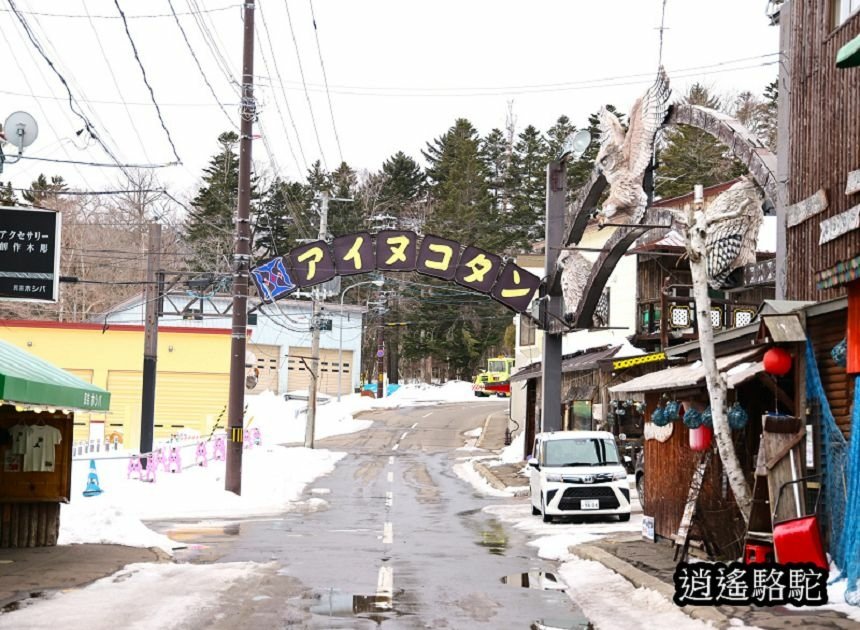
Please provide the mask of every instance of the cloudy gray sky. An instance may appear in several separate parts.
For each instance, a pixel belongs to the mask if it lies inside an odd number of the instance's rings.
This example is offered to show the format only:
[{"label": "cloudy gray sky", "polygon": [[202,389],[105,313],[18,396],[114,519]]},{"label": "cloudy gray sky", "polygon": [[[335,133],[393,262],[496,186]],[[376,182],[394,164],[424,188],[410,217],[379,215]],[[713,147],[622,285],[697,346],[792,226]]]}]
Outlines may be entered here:
[{"label": "cloudy gray sky", "polygon": [[[504,127],[510,101],[519,130],[529,123],[545,130],[563,113],[580,125],[602,104],[613,103],[624,111],[652,80],[657,68],[662,0],[312,0],[257,0],[256,90],[262,118],[255,132],[267,140],[254,142],[254,158],[260,171],[275,170],[290,179],[302,178],[308,165],[319,158],[332,170],[342,158],[357,170],[375,170],[398,149],[418,158],[427,141],[440,135],[459,117],[469,118],[481,134]],[[165,163],[175,161],[171,140],[183,165],[157,169],[160,181],[182,195],[192,194],[208,158],[217,150],[216,136],[238,121],[238,92],[231,79],[241,72],[241,5],[224,0],[118,0],[168,132],[161,125],[114,0],[6,0],[0,3],[0,50],[4,69],[0,86],[0,120],[15,110],[27,110],[39,121],[39,138],[25,153],[29,156],[103,163],[112,161],[101,147],[81,133],[84,114],[116,158],[128,163]],[[677,96],[696,80],[725,95],[748,89],[758,94],[777,75],[778,27],[769,26],[765,0],[667,0],[663,59]],[[111,189],[121,177],[117,169],[24,161],[8,166],[0,179],[24,187],[41,172],[62,174],[75,188]],[[72,105],[65,87],[29,39],[12,6],[72,90]],[[171,3],[202,68],[200,73],[171,11]],[[330,106],[324,85],[323,66],[329,86]]]}]

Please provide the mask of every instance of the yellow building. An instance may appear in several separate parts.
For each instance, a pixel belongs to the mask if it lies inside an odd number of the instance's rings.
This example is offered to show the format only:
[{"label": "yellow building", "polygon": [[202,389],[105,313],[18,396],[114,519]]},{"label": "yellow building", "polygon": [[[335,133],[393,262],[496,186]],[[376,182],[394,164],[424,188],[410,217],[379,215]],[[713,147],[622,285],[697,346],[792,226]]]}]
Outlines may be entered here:
[{"label": "yellow building", "polygon": [[[110,412],[75,415],[74,440],[119,436],[128,449],[139,447],[144,336],[143,326],[111,324],[106,330],[99,324],[40,321],[0,320],[0,338],[41,358],[87,381],[111,392]],[[197,431],[207,436],[217,421],[225,427],[229,378],[231,337],[228,329],[197,329],[159,326],[154,438],[164,438],[181,431]]]}]

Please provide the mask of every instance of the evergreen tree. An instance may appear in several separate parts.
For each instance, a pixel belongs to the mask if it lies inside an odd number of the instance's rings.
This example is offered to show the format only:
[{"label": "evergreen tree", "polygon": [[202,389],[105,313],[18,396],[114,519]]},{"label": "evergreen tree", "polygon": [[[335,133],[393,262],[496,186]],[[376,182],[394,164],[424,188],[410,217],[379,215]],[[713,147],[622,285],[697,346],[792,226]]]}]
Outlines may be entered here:
[{"label": "evergreen tree", "polygon": [[62,176],[51,176],[50,181],[48,181],[44,174],[40,174],[31,184],[29,190],[23,192],[23,196],[26,201],[36,206],[47,207],[57,200],[62,193],[69,189]]},{"label": "evergreen tree", "polygon": [[0,205],[9,206],[17,205],[17,198],[10,182],[4,184],[0,183]]},{"label": "evergreen tree", "polygon": [[401,227],[423,231],[425,218],[423,211],[425,207],[427,187],[426,178],[420,166],[414,159],[399,151],[384,162],[378,180],[377,206],[375,210],[367,213],[368,216],[379,213],[397,217]]},{"label": "evergreen tree", "polygon": [[[700,129],[684,125],[677,125],[666,132],[664,148],[659,152],[658,168],[655,187],[655,194],[663,198],[669,198],[691,192],[696,184],[709,186],[725,182],[744,174],[746,170],[741,164],[732,158],[729,150],[711,135]],[[694,84],[685,98],[685,102],[717,110],[722,106],[722,102],[705,87],[699,84]]]},{"label": "evergreen tree", "polygon": [[561,153],[562,149],[567,138],[576,131],[576,126],[572,124],[566,115],[562,115],[557,120],[555,124],[549,128],[546,134],[547,146],[547,155],[548,161],[556,159]]},{"label": "evergreen tree", "polygon": [[514,147],[512,175],[515,183],[511,223],[505,226],[509,231],[512,244],[520,250],[530,251],[532,242],[545,238],[544,230],[546,199],[546,169],[549,151],[547,142],[534,126],[528,125],[518,136],[518,140]]},{"label": "evergreen tree", "polygon": [[507,216],[512,210],[513,189],[515,185],[512,174],[513,160],[513,148],[500,129],[494,129],[483,139],[481,149],[490,171],[490,192],[494,209],[498,215],[507,221]]},{"label": "evergreen tree", "polygon": [[[209,165],[204,169],[203,184],[192,201],[185,226],[187,240],[192,249],[192,267],[198,271],[226,271],[232,268],[232,255],[234,230],[233,217],[237,208],[239,169],[237,156],[234,149],[238,141],[238,135],[232,131],[223,133],[218,138],[221,149],[210,161]],[[256,198],[256,193],[252,184],[252,199]]]},{"label": "evergreen tree", "polygon": [[[358,179],[354,170],[344,161],[331,176],[332,189],[331,194],[334,199],[330,200],[328,217],[329,235],[339,236],[355,232],[363,228],[365,223],[360,204],[356,199],[358,184]],[[344,199],[352,199],[352,201],[341,201]]]},{"label": "evergreen tree", "polygon": [[495,250],[504,248],[507,244],[500,231],[490,192],[490,171],[481,153],[480,142],[476,130],[468,120],[458,119],[446,133],[429,144],[423,154],[428,163],[427,172],[432,209],[427,228],[432,233]]},{"label": "evergreen tree", "polygon": [[260,209],[255,228],[256,257],[260,260],[285,254],[299,243],[299,239],[311,238],[311,227],[304,215],[304,209],[310,206],[311,200],[304,185],[297,182],[286,182],[276,178],[267,189],[260,202]]}]

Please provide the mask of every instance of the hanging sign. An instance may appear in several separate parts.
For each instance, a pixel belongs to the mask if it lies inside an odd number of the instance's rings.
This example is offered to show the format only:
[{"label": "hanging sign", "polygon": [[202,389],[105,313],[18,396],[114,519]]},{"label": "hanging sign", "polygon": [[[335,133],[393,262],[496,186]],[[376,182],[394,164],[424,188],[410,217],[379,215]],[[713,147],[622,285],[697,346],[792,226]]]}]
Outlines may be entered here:
[{"label": "hanging sign", "polygon": [[853,230],[860,228],[860,205],[857,205],[847,211],[820,222],[820,234],[819,243],[820,245],[831,241]]},{"label": "hanging sign", "polygon": [[331,247],[337,274],[343,276],[358,274],[373,270],[375,266],[373,243],[372,237],[369,233],[363,232],[338,237],[333,240]]},{"label": "hanging sign", "polygon": [[300,289],[328,282],[334,278],[377,270],[406,272],[412,271],[446,280],[451,280],[464,287],[486,294],[516,312],[526,312],[541,283],[540,278],[512,263],[503,264],[501,257],[479,248],[468,246],[464,248],[459,242],[431,235],[420,237],[412,231],[384,230],[373,236],[365,231],[338,237],[330,244],[321,240],[295,247],[287,255],[267,261],[251,270],[251,277],[262,300],[267,303],[280,299]]},{"label": "hanging sign", "polygon": [[385,271],[415,271],[416,264],[418,235],[410,231],[384,230],[376,234],[376,268]]},{"label": "hanging sign", "polygon": [[0,207],[0,299],[46,302],[56,302],[58,298],[60,251],[61,217],[59,212],[44,209],[7,207]]}]

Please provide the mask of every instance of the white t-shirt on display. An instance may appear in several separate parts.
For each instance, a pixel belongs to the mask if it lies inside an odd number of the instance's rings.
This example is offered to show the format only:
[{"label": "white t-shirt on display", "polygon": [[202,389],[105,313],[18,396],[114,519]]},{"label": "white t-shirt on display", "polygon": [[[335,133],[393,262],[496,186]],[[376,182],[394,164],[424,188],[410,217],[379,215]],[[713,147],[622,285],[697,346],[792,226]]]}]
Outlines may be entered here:
[{"label": "white t-shirt on display", "polygon": [[61,443],[61,433],[57,428],[46,425],[34,425],[29,428],[27,439],[27,448],[25,453],[23,471],[28,472],[53,472],[56,460],[55,447]]},{"label": "white t-shirt on display", "polygon": [[17,454],[24,455],[27,449],[27,439],[30,427],[24,424],[19,424],[11,427],[9,430],[12,437],[12,441],[11,452]]}]

